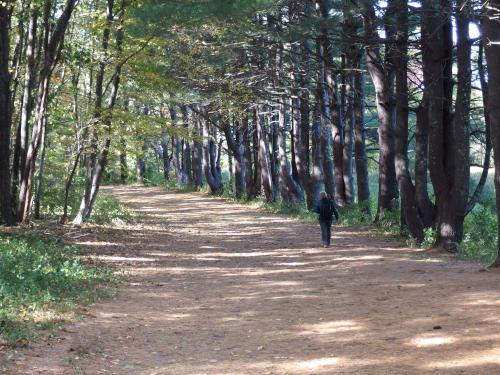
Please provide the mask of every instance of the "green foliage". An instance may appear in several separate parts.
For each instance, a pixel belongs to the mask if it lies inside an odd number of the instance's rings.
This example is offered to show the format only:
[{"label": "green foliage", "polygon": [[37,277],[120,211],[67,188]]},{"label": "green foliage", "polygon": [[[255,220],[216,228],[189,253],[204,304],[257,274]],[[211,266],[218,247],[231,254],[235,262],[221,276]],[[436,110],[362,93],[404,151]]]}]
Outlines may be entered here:
[{"label": "green foliage", "polygon": [[128,223],[133,221],[133,215],[121,202],[116,199],[112,197],[103,195],[99,195],[96,200],[91,218],[91,222],[97,224],[116,224]]},{"label": "green foliage", "polygon": [[437,237],[436,232],[434,228],[426,228],[424,231],[424,240],[421,245],[423,247],[427,248],[431,247],[435,244]]},{"label": "green foliage", "polygon": [[495,211],[495,206],[486,206],[478,204],[472,212],[466,217],[464,225],[464,239],[459,248],[459,254],[464,258],[488,264],[492,263],[496,256],[496,248],[498,233],[497,228],[497,219]]},{"label": "green foliage", "polygon": [[347,225],[370,225],[373,220],[371,216],[367,214],[366,209],[363,205],[357,204],[352,205],[354,206],[347,207],[340,210],[340,212],[342,219],[342,224]]},{"label": "green foliage", "polygon": [[[63,213],[64,195],[64,183],[59,176],[52,173],[57,169],[52,166],[59,157],[54,155],[54,160],[48,163],[49,167],[44,180],[44,189],[41,202],[41,216],[47,219],[59,219]],[[128,223],[133,221],[133,216],[131,212],[116,199],[99,193],[96,199],[90,221],[91,223],[100,224],[113,224]],[[84,181],[83,176],[76,176],[70,192],[68,203],[68,212],[70,217],[75,215],[78,210],[83,192]]]},{"label": "green foliage", "polygon": [[78,302],[90,302],[99,296],[100,287],[113,279],[112,272],[102,267],[86,265],[77,255],[78,248],[71,246],[67,246],[52,238],[43,237],[33,232],[29,232],[21,235],[13,234],[0,234],[0,336],[14,344],[20,337],[27,338],[32,335],[31,329],[34,325],[43,328],[49,327],[54,320],[60,320],[60,312],[70,309]]}]

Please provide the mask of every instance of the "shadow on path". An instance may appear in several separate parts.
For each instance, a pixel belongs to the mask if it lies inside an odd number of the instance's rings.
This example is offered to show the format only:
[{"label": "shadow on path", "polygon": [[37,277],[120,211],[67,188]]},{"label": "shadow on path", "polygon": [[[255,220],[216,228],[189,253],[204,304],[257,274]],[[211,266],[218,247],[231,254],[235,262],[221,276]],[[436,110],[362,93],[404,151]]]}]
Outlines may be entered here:
[{"label": "shadow on path", "polygon": [[198,194],[170,193],[154,188],[122,186],[102,188],[104,192],[119,199],[138,215],[138,223],[120,228],[113,228],[81,239],[80,244],[89,254],[124,266],[130,275],[117,298],[94,306],[85,320],[68,327],[63,342],[48,346],[40,345],[27,352],[25,361],[16,374],[135,374],[145,375],[231,374],[500,374],[500,313],[499,274],[478,272],[478,266],[457,261],[429,258],[419,251],[405,248],[396,243],[373,238],[367,233],[352,228],[334,227],[333,248],[318,248],[319,227]]}]

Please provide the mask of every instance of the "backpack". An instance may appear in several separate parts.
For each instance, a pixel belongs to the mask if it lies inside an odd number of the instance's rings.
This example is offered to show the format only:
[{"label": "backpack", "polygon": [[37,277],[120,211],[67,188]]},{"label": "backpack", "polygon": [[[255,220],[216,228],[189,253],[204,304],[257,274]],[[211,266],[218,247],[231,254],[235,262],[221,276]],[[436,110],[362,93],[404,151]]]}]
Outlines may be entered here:
[{"label": "backpack", "polygon": [[332,212],[330,200],[326,199],[322,199],[321,202],[320,207],[320,211],[319,213],[321,218],[326,219],[331,219],[332,217]]}]

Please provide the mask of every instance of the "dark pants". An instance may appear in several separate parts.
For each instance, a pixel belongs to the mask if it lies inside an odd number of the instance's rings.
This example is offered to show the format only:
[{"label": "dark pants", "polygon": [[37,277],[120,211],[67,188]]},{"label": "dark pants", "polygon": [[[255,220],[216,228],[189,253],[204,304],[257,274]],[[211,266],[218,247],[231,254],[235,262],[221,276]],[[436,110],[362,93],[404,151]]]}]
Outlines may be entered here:
[{"label": "dark pants", "polygon": [[331,229],[332,221],[330,220],[326,220],[320,219],[319,221],[321,229],[322,237],[322,244],[325,245],[329,246],[330,245],[331,237]]}]

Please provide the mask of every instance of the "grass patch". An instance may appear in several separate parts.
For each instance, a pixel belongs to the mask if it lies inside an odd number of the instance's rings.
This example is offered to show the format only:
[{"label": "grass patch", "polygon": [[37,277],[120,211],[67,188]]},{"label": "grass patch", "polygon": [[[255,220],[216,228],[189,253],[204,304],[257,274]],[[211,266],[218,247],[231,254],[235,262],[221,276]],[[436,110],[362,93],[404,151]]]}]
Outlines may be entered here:
[{"label": "grass patch", "polygon": [[103,296],[107,290],[103,287],[115,279],[113,272],[108,268],[85,261],[79,257],[77,247],[65,245],[55,239],[46,237],[34,232],[30,232],[22,234],[4,233],[0,229],[0,344],[12,346],[26,346],[36,336],[38,331],[49,330],[64,321],[74,319],[77,305],[90,303]]}]

